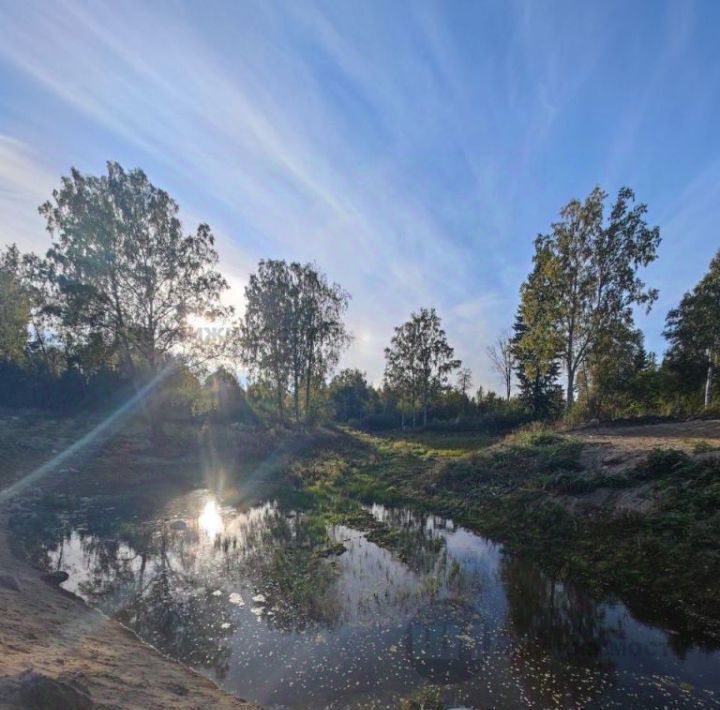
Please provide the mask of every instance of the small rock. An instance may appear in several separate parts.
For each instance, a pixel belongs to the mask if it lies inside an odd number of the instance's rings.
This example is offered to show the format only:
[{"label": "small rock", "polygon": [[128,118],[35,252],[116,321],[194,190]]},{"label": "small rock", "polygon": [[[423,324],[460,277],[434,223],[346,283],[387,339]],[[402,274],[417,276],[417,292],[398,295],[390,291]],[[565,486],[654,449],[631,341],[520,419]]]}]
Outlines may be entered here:
[{"label": "small rock", "polygon": [[178,531],[182,531],[186,530],[188,526],[186,522],[182,520],[176,520],[169,524],[172,530]]},{"label": "small rock", "polygon": [[60,570],[56,570],[42,575],[41,579],[49,584],[55,585],[59,585],[66,581],[69,577],[68,573]]}]

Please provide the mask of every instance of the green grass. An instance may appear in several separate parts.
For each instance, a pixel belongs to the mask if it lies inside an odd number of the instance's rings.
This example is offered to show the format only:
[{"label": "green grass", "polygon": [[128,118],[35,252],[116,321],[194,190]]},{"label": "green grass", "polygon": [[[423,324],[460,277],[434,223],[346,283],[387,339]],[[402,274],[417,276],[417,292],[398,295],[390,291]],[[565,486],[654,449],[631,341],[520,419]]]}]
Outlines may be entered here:
[{"label": "green grass", "polygon": [[[327,519],[369,531],[369,538],[409,560],[411,543],[372,519],[359,503],[408,504],[442,514],[504,544],[517,554],[531,554],[558,578],[576,582],[605,597],[620,597],[631,606],[634,596],[650,601],[652,611],[703,642],[720,627],[720,464],[713,459],[697,460],[679,451],[657,450],[632,470],[611,474],[584,470],[581,465],[582,440],[536,428],[519,431],[499,442],[488,437],[442,436],[435,434],[399,434],[377,436],[346,429],[296,463],[292,476],[326,512]],[[559,496],[583,495],[601,487],[622,490],[650,483],[656,488],[660,503],[652,513],[643,516],[604,510],[582,516],[570,515]]]}]

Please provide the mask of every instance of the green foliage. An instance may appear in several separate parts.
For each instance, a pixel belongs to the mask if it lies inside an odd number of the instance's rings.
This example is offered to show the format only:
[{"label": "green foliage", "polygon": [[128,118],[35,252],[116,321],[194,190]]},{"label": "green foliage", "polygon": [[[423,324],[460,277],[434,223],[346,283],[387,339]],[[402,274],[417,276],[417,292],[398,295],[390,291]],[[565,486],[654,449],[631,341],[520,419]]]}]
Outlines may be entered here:
[{"label": "green foliage", "polygon": [[441,321],[434,308],[428,309],[423,308],[417,313],[412,313],[409,321],[395,328],[395,332],[390,345],[385,351],[386,364],[385,375],[386,386],[396,391],[400,400],[400,408],[403,415],[407,406],[411,411],[413,429],[417,422],[416,418],[418,406],[422,410],[424,426],[428,424],[428,411],[432,397],[446,387],[450,373],[460,367],[461,361],[454,359],[454,349],[448,344],[445,331],[441,328]]},{"label": "green foliage", "polygon": [[457,389],[464,399],[468,399],[472,386],[472,373],[470,369],[466,367],[459,370],[457,376]]},{"label": "green foliage", "polygon": [[140,169],[127,172],[117,163],[108,162],[106,175],[100,177],[83,175],[76,169],[62,179],[62,185],[40,209],[54,242],[48,253],[54,301],[52,307],[58,315],[64,332],[71,343],[85,343],[92,337],[109,352],[117,352],[128,372],[154,370],[181,345],[187,345],[191,315],[211,319],[226,316],[229,311],[220,305],[220,295],[229,286],[215,268],[218,258],[209,226],[201,224],[193,235],[184,235],[178,215],[179,207],[166,192],[154,186]]},{"label": "green foliage", "polygon": [[301,392],[304,389],[304,408],[307,419],[313,415],[311,395],[319,390],[326,377],[337,364],[341,352],[349,343],[350,337],[341,318],[347,308],[349,296],[338,284],[330,283],[327,277],[310,264],[304,265],[277,260],[267,260],[259,263],[256,273],[252,274],[245,290],[246,310],[240,326],[239,351],[240,359],[260,381],[267,384],[273,391],[277,414],[280,419],[284,418],[285,402],[288,392],[292,393],[295,419],[299,421]]},{"label": "green foliage", "polygon": [[[227,285],[217,269],[218,257],[209,226],[202,224],[192,234],[184,235],[176,202],[138,170],[127,171],[112,161],[103,176],[84,175],[74,168],[40,210],[53,240],[46,259],[8,247],[0,257],[0,381],[5,403],[20,406],[38,403],[60,408],[113,399],[179,359],[198,376],[210,363],[228,355],[230,343],[253,377],[246,394],[228,371],[216,372],[199,391],[190,378],[166,400],[176,402],[183,417],[210,412],[217,418],[250,424],[286,418],[286,411],[310,424],[333,419],[378,432],[406,425],[406,418],[435,432],[504,432],[529,420],[553,420],[563,409],[560,369],[569,376],[565,397],[568,423],[623,417],[713,415],[720,411],[712,389],[720,341],[720,251],[704,277],[668,315],[665,333],[672,346],[660,366],[644,349],[642,334],[634,326],[632,312],[636,305],[651,305],[657,294],[640,280],[639,272],[656,258],[660,231],[645,224],[646,205],[634,203],[634,192],[623,187],[607,213],[607,195],[597,187],[583,200],[570,200],[548,233],[536,238],[532,270],[523,284],[513,334],[502,335],[487,352],[503,383],[503,398],[489,392],[471,400],[472,375],[467,368],[459,371],[456,387],[450,387],[450,375],[460,366],[434,309],[422,309],[396,329],[386,355],[385,386],[376,391],[359,370],[347,369],[328,382],[350,337],[342,321],[350,296],[312,265],[261,260],[246,289],[247,309],[231,338],[204,339],[193,337],[193,324],[231,315],[220,299]],[[518,383],[518,397],[512,398],[513,375]]]},{"label": "green foliage", "polygon": [[233,373],[225,367],[220,367],[206,378],[203,386],[204,394],[208,401],[208,408],[214,419],[221,421],[256,423],[258,418],[248,401],[246,394]]},{"label": "green foliage", "polygon": [[708,272],[693,289],[685,294],[678,307],[669,312],[666,321],[665,335],[671,344],[670,361],[678,369],[687,369],[693,365],[702,366],[705,372],[704,407],[708,406],[711,401],[714,370],[717,366],[720,355],[720,250],[711,261]]},{"label": "green foliage", "polygon": [[362,429],[373,432],[389,431],[400,427],[401,423],[401,417],[398,411],[392,411],[388,412],[380,412],[369,414],[357,423]]},{"label": "green foliage", "polygon": [[148,405],[154,419],[164,422],[169,421],[182,421],[208,412],[210,408],[210,400],[198,377],[182,361],[178,361],[172,365],[170,372],[148,398]]},{"label": "green foliage", "polygon": [[555,418],[562,408],[562,393],[557,381],[559,377],[559,366],[557,358],[557,342],[555,338],[542,336],[542,329],[548,326],[543,303],[544,297],[542,292],[534,292],[534,286],[529,285],[523,287],[524,304],[520,307],[513,329],[512,349],[515,371],[519,386],[519,399],[525,409],[533,418],[542,420]]},{"label": "green foliage", "polygon": [[368,413],[371,406],[371,391],[364,373],[356,369],[344,369],[331,380],[329,387],[329,396],[334,409],[334,416],[337,421],[346,422],[352,419],[361,419]]},{"label": "green foliage", "polygon": [[670,475],[680,475],[682,471],[690,462],[690,457],[682,451],[671,449],[667,450],[659,449],[654,449],[642,463],[637,466],[633,473],[632,478],[636,481],[642,481],[659,478],[666,477]]},{"label": "green foliage", "polygon": [[667,390],[665,381],[667,374],[658,368],[653,353],[647,354],[644,348],[642,332],[635,329],[629,329],[620,323],[601,338],[578,374],[579,396],[570,414],[574,421],[580,422],[592,419],[602,420],[662,413]]},{"label": "green foliage", "polygon": [[502,444],[479,451],[472,456],[448,463],[439,474],[438,485],[457,491],[468,490],[479,484],[496,486],[498,490],[509,490],[518,485],[538,487],[543,486],[543,477],[552,472],[578,470],[582,444],[576,440],[550,432],[536,426],[523,429],[505,438]]},{"label": "green foliage", "polygon": [[638,270],[654,261],[660,240],[658,227],[648,228],[644,218],[647,208],[643,203],[632,207],[635,197],[629,188],[622,187],[606,221],[603,212],[607,195],[597,186],[584,201],[572,200],[560,211],[560,221],[553,224],[550,234],[537,236],[532,272],[521,291],[520,316],[526,327],[516,345],[519,350],[534,357],[546,369],[558,356],[562,361],[567,377],[566,400],[569,409],[573,404],[576,385],[575,376],[593,351],[602,346],[602,339],[619,324],[629,329],[632,324],[632,306],[640,304],[650,307],[658,292],[647,288],[638,275]]},{"label": "green foliage", "polygon": [[27,356],[28,330],[30,319],[30,304],[28,294],[23,286],[20,274],[20,254],[13,244],[0,255],[0,359],[21,364]]}]

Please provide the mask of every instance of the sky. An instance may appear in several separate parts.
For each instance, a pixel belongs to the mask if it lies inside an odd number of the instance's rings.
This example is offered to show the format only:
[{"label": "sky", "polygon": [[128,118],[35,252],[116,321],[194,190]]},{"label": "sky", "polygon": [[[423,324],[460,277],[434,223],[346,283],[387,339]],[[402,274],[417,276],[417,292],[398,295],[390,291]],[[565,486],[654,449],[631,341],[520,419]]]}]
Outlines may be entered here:
[{"label": "sky", "polygon": [[352,294],[347,320],[355,339],[342,364],[362,368],[376,384],[382,379],[383,353],[394,328],[420,307],[436,307],[459,358],[474,371],[474,384],[501,389],[484,350],[513,321],[520,285],[530,270],[533,238],[548,229],[562,205],[600,185],[611,194],[628,184],[649,207],[648,221],[661,227],[659,258],[645,273],[645,281],[661,291],[652,313],[636,315],[649,349],[663,353],[662,327],[666,313],[703,274],[720,243],[720,2],[626,2],[447,0],[443,2],[346,0],[328,2],[221,0],[174,2],[99,2],[0,0],[0,245],[15,242],[24,250],[46,251],[50,239],[37,210],[71,167],[100,175],[108,159],[141,169],[180,203],[187,232],[206,221],[216,234],[222,269],[232,286],[227,300],[242,309],[244,284],[260,258],[312,261]]}]

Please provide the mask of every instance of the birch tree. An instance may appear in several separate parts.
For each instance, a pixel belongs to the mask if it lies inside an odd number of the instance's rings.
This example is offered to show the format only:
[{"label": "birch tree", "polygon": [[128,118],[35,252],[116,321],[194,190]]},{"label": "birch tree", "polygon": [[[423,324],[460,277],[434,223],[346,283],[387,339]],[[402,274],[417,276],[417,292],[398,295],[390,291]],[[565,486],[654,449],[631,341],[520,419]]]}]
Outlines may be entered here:
[{"label": "birch tree", "polygon": [[139,371],[153,372],[189,338],[192,316],[208,320],[227,316],[230,309],[223,307],[219,298],[229,285],[216,269],[218,261],[213,235],[207,224],[200,224],[193,233],[184,234],[177,203],[164,191],[153,185],[142,170],[125,171],[118,163],[108,162],[106,174],[99,176],[84,175],[74,168],[39,211],[45,217],[52,242],[48,255],[51,275],[57,290],[57,311],[63,326],[76,340],[100,336],[107,345],[118,350],[125,369],[133,374]]},{"label": "birch tree", "polygon": [[447,385],[450,374],[460,366],[461,362],[454,358],[454,349],[448,344],[446,333],[442,328],[440,319],[434,308],[422,309],[417,313],[411,314],[410,320],[396,328],[390,345],[386,350],[386,382],[397,389],[400,393],[401,403],[411,405],[413,429],[416,425],[418,406],[422,413],[423,425],[427,426],[429,405],[432,396]]},{"label": "birch tree", "polygon": [[646,204],[635,204],[634,192],[627,187],[621,188],[606,220],[604,212],[607,194],[596,186],[584,201],[572,200],[560,211],[560,220],[553,224],[550,234],[538,236],[535,242],[534,274],[541,277],[548,289],[545,297],[551,327],[561,340],[560,356],[566,377],[566,407],[571,408],[574,401],[576,374],[604,333],[616,323],[632,326],[632,308],[637,305],[645,305],[649,309],[657,297],[657,291],[647,287],[638,275],[639,271],[655,260],[660,239],[659,227],[648,227],[645,218]]},{"label": "birch tree", "polygon": [[271,386],[275,393],[277,411],[280,418],[284,417],[284,403],[288,393],[292,394],[294,416],[297,422],[301,417],[301,398],[304,399],[304,412],[306,417],[310,416],[313,387],[324,380],[337,364],[341,353],[349,344],[351,337],[342,321],[350,297],[339,285],[328,281],[327,277],[311,264],[287,263],[281,260],[266,260],[259,263],[256,273],[252,274],[245,291],[246,310],[240,326],[240,359],[253,373]]}]

